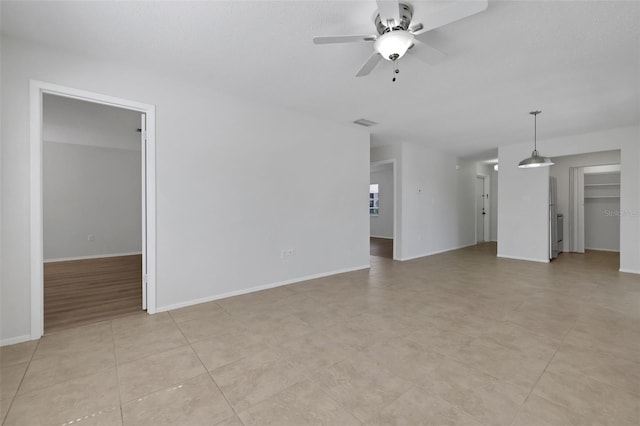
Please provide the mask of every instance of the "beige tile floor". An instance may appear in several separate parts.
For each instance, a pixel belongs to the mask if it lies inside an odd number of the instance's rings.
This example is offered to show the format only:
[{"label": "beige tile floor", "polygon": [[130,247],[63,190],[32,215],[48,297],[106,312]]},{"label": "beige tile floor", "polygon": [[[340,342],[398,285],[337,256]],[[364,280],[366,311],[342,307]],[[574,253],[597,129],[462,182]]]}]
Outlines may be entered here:
[{"label": "beige tile floor", "polygon": [[495,244],[486,244],[402,263],[373,257],[371,269],[324,278],[154,315],[137,315],[46,336],[39,340],[0,349],[1,369],[0,414],[5,425],[356,425],[640,425],[640,277],[617,272],[617,256],[609,253],[565,254],[550,265],[495,258]]}]

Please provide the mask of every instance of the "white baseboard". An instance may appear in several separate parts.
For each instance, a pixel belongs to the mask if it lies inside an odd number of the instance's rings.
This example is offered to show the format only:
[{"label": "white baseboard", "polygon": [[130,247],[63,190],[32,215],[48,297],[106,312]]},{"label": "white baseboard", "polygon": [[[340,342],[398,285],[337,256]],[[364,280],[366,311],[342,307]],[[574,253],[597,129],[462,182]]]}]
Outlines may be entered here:
[{"label": "white baseboard", "polygon": [[631,269],[625,268],[621,268],[620,267],[619,272],[625,273],[636,274],[640,274],[640,270]]},{"label": "white baseboard", "polygon": [[525,257],[511,256],[503,255],[498,253],[497,257],[500,258],[516,260],[528,261],[542,263],[549,263],[551,259],[542,259]]},{"label": "white baseboard", "polygon": [[0,346],[6,346],[21,343],[28,341],[33,340],[30,335],[21,335],[23,336],[18,336],[10,338],[0,340]]},{"label": "white baseboard", "polygon": [[122,256],[141,255],[141,252],[128,252],[126,253],[103,254],[95,255],[84,256],[72,257],[62,258],[48,259],[44,259],[44,263],[60,262],[65,261],[84,260],[101,258],[118,257]]},{"label": "white baseboard", "polygon": [[156,308],[156,313],[172,310],[217,300],[250,293],[296,283],[343,273],[351,272],[370,268],[369,264],[365,265],[341,269],[323,273],[305,276],[283,281],[248,288],[224,293],[188,301],[178,303]]},{"label": "white baseboard", "polygon": [[585,250],[602,251],[609,252],[613,252],[618,253],[621,251],[617,250],[610,249],[604,248],[599,248],[585,247]]},{"label": "white baseboard", "polygon": [[394,239],[393,237],[383,236],[374,235],[370,235],[371,238],[375,238],[386,239],[392,240]]},{"label": "white baseboard", "polygon": [[467,244],[441,250],[424,253],[408,257],[405,257],[397,259],[398,260],[402,261],[406,261],[415,259],[434,255],[443,253],[460,249],[476,245],[475,243],[470,243],[472,244]]}]

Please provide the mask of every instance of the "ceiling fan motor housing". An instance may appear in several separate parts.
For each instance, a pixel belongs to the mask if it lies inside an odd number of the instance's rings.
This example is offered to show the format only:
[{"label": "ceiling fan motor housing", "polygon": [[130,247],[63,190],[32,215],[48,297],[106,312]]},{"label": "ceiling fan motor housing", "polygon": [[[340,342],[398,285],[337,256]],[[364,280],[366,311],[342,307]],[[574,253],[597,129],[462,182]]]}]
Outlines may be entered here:
[{"label": "ceiling fan motor housing", "polygon": [[399,10],[400,22],[390,27],[386,22],[382,22],[379,14],[376,14],[374,21],[378,32],[381,36],[382,35],[387,32],[398,29],[407,30],[409,29],[413,13],[413,9],[410,4],[400,3],[399,6]]}]

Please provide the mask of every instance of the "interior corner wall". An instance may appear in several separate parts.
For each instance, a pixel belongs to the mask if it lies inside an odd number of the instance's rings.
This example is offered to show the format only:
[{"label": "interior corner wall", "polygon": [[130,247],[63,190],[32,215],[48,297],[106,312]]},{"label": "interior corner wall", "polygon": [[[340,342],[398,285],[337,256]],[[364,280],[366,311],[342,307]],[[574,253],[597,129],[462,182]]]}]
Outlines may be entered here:
[{"label": "interior corner wall", "polygon": [[371,161],[376,162],[394,159],[396,163],[396,198],[398,205],[396,209],[396,243],[398,260],[407,260],[464,247],[475,243],[475,210],[474,205],[476,168],[474,163],[462,161],[454,156],[423,145],[408,142],[371,148]]},{"label": "interior corner wall", "polygon": [[[517,168],[518,162],[530,155],[530,143],[504,146],[499,148],[499,184],[500,190],[498,228],[498,252],[499,256],[545,261],[548,251],[548,211],[546,207],[548,200],[548,168],[526,170]],[[621,150],[620,247],[620,271],[640,274],[640,126],[626,127],[539,141],[538,150],[550,158],[603,151]]]},{"label": "interior corner wall", "polygon": [[[0,340],[3,344],[27,339],[30,332],[30,216],[35,213],[30,208],[29,88],[31,79],[156,105],[157,268],[156,305],[159,311],[312,277],[369,267],[368,189],[370,165],[369,134],[361,129],[312,118],[296,112],[226,96],[207,88],[133,68],[129,64],[95,60],[3,36],[1,49],[2,175],[2,248]],[[293,250],[292,256],[281,259],[282,250]]]},{"label": "interior corner wall", "polygon": [[142,232],[141,225],[141,151],[44,141],[43,147],[43,217],[44,261],[141,253]]},{"label": "interior corner wall", "polygon": [[394,193],[393,170],[393,166],[389,164],[381,170],[370,173],[370,184],[379,184],[379,214],[376,216],[370,216],[370,235],[373,237],[387,238],[392,239],[394,222],[393,212],[394,208]]},{"label": "interior corner wall", "polygon": [[404,212],[402,220],[403,236],[402,259],[410,259],[425,256],[466,246],[475,243],[475,233],[473,199],[474,187],[473,168],[467,165],[459,167],[458,159],[454,156],[432,148],[412,143],[402,143],[402,211]]}]

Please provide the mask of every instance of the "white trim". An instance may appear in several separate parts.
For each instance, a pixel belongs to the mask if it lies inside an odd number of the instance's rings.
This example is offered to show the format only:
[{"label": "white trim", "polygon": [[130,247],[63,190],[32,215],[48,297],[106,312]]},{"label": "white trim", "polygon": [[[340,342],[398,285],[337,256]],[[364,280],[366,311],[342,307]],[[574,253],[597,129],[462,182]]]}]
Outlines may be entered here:
[{"label": "white trim", "polygon": [[603,248],[599,248],[585,247],[585,250],[599,251],[612,252],[618,253],[621,251],[619,250],[609,249]]},{"label": "white trim", "polygon": [[140,118],[141,122],[140,146],[141,150],[140,165],[141,163],[141,197],[140,201],[141,205],[141,219],[142,253],[141,266],[142,278],[141,289],[142,295],[141,306],[143,310],[147,310],[147,261],[146,257],[147,231],[147,210],[146,165],[147,160],[146,156],[147,146],[147,123],[145,114],[141,114]]},{"label": "white trim", "polygon": [[391,240],[395,239],[393,237],[383,236],[374,235],[370,235],[370,238],[374,238],[387,239]]},{"label": "white trim", "polygon": [[117,150],[131,152],[141,152],[141,150],[135,147],[120,147],[101,145],[93,145],[85,143],[73,141],[69,142],[69,141],[45,140],[42,141],[45,143],[60,144],[69,145],[80,146],[92,148],[104,149],[113,150]]},{"label": "white trim", "polygon": [[30,85],[30,214],[30,289],[31,293],[30,334],[30,339],[36,339],[42,336],[44,331],[43,296],[43,220],[42,189],[42,105],[42,87],[31,80]]},{"label": "white trim", "polygon": [[458,246],[451,248],[429,252],[408,257],[399,259],[398,260],[402,261],[406,261],[424,257],[426,257],[434,255],[452,251],[472,246],[476,245],[476,243],[471,243],[473,244],[466,244]]},{"label": "white trim", "polygon": [[146,142],[146,197],[147,201],[146,216],[146,246],[147,287],[146,304],[148,313],[152,314],[156,313],[156,306],[157,302],[156,297],[156,221],[156,138],[155,140],[156,121],[155,106],[151,106],[145,113],[146,117],[146,129],[147,133]]},{"label": "white trim", "polygon": [[156,313],[155,289],[156,243],[155,156],[155,106],[138,102],[35,80],[30,80],[30,114],[29,118],[30,140],[30,280],[31,299],[30,326],[31,339],[37,339],[43,335],[44,329],[43,300],[43,227],[42,184],[42,151],[43,97],[44,93],[137,111],[145,114],[147,118],[147,176],[146,180],[147,192],[147,232],[148,298],[148,313]]},{"label": "white trim", "polygon": [[370,265],[363,265],[355,267],[341,269],[328,272],[310,275],[268,284],[256,286],[240,290],[233,291],[220,294],[178,303],[160,307],[157,307],[157,312],[162,312],[181,308],[203,303],[241,295],[254,292],[278,287],[302,282],[314,279],[345,273],[366,269],[370,269]]},{"label": "white trim", "polygon": [[27,341],[34,340],[30,335],[20,335],[22,336],[18,336],[0,340],[0,346],[5,346],[12,345],[25,342]]},{"label": "white trim", "polygon": [[497,255],[498,259],[499,258],[515,260],[528,261],[542,263],[550,263],[550,259],[540,259],[525,257],[511,256],[507,256],[500,254]]},{"label": "white trim", "polygon": [[636,274],[640,274],[640,270],[630,269],[625,268],[621,268],[620,267],[619,272],[625,273]]},{"label": "white trim", "polygon": [[64,258],[44,259],[44,263],[48,263],[68,261],[83,260],[103,258],[117,257],[124,256],[141,255],[143,252],[129,252],[125,253],[117,253],[111,254],[93,255],[73,257]]}]

